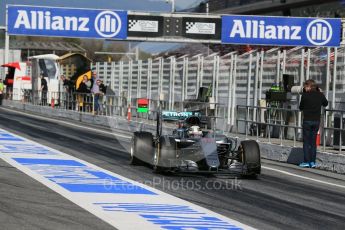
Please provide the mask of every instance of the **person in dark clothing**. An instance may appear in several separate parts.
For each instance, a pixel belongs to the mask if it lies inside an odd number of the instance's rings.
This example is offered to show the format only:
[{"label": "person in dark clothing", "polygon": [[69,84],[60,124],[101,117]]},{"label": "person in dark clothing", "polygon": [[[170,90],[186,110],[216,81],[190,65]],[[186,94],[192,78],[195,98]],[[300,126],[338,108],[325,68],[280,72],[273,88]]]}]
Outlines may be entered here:
[{"label": "person in dark clothing", "polygon": [[101,81],[101,84],[99,86],[100,91],[105,95],[107,90],[107,86],[104,85],[103,81]]},{"label": "person in dark clothing", "polygon": [[64,101],[66,110],[67,109],[72,109],[72,103],[75,99],[73,94],[75,89],[73,81],[72,81],[64,76],[65,75],[61,75],[60,79],[61,79],[63,86],[64,92],[63,90],[64,96]]},{"label": "person in dark clothing", "polygon": [[77,92],[85,94],[89,92],[87,85],[86,86],[85,82],[81,82],[77,90]]},{"label": "person in dark clothing", "polygon": [[41,97],[42,101],[42,105],[47,105],[47,99],[48,85],[46,80],[42,74],[41,77],[41,87],[42,97],[41,95],[42,99]]},{"label": "person in dark clothing", "polygon": [[73,92],[74,86],[72,81],[68,79],[63,75],[61,75],[61,80],[63,84],[64,92],[70,94]]},{"label": "person in dark clothing", "polygon": [[303,142],[304,162],[300,163],[300,167],[308,167],[315,168],[316,156],[317,149],[316,144],[317,133],[319,129],[321,113],[321,107],[324,106],[324,107],[328,106],[328,102],[326,98],[323,93],[319,89],[315,81],[313,80],[307,80],[304,85],[304,92],[302,96],[299,108],[303,113]]},{"label": "person in dark clothing", "polygon": [[79,109],[81,112],[81,110],[85,111],[85,103],[89,102],[88,101],[87,94],[91,92],[90,91],[87,85],[88,83],[88,79],[86,75],[84,75],[83,78],[82,82],[79,85],[79,86],[76,91],[77,91],[78,95],[77,96],[77,100],[79,105]]}]

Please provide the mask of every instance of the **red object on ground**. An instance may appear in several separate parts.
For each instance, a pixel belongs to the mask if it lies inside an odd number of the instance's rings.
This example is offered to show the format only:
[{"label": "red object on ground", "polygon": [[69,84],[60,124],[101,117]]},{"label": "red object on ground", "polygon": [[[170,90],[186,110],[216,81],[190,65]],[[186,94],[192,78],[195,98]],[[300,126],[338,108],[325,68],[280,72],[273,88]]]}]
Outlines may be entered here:
[{"label": "red object on ground", "polygon": [[51,100],[51,108],[54,108],[55,106],[55,101],[53,97]]},{"label": "red object on ground", "polygon": [[319,130],[316,137],[316,146],[320,146],[321,145],[321,141],[320,132]]},{"label": "red object on ground", "polygon": [[6,67],[15,68],[19,70],[21,70],[19,62],[11,62],[13,63],[9,63],[1,65],[1,67]]},{"label": "red object on ground", "polygon": [[130,121],[131,119],[131,108],[132,107],[128,106],[127,116],[127,120]]}]

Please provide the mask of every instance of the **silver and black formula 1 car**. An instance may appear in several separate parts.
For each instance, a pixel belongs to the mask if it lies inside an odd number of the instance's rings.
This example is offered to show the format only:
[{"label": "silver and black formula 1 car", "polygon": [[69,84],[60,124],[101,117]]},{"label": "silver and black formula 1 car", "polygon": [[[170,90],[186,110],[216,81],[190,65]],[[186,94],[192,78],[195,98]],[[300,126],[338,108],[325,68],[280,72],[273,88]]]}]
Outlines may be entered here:
[{"label": "silver and black formula 1 car", "polygon": [[212,130],[204,130],[201,128],[202,124],[198,116],[189,116],[182,122],[180,121],[177,128],[173,130],[171,135],[162,135],[162,116],[158,114],[157,121],[157,127],[155,137],[152,133],[143,131],[134,133],[131,145],[131,159],[130,161],[132,165],[141,165],[148,164],[153,166],[153,170],[158,173],[167,172],[222,173],[231,173],[247,176],[254,176],[260,174],[261,170],[261,163],[259,145],[254,141],[242,141],[239,145],[237,139],[228,138],[224,135],[218,134]]}]

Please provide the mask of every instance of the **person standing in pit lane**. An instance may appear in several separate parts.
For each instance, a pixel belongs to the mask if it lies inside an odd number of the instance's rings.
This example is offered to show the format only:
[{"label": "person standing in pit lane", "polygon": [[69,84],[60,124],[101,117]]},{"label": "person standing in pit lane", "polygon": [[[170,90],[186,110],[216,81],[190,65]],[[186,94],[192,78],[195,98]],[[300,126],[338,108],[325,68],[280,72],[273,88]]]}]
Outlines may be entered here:
[{"label": "person standing in pit lane", "polygon": [[41,73],[41,94],[42,92],[41,96],[42,104],[43,106],[47,105],[47,100],[48,86],[47,81]]},{"label": "person standing in pit lane", "polygon": [[298,166],[305,168],[316,168],[316,156],[317,148],[316,143],[317,133],[319,129],[320,123],[321,111],[321,107],[324,106],[324,107],[328,106],[328,101],[324,95],[319,89],[315,81],[311,79],[304,82],[304,90],[299,107],[303,114],[303,143],[304,161]]}]

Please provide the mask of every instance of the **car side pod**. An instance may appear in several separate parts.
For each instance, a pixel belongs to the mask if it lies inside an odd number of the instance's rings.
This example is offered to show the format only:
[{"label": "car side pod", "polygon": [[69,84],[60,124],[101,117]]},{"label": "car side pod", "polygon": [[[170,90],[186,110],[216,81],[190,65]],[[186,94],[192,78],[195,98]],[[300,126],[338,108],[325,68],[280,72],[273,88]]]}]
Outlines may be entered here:
[{"label": "car side pod", "polygon": [[257,142],[252,140],[248,140],[246,141],[242,141],[238,149],[239,153],[239,160],[243,165],[243,170],[242,175],[245,176],[250,176],[257,175],[261,173],[261,157],[260,150],[259,146]]},{"label": "car side pod", "polygon": [[130,164],[133,165],[142,165],[149,164],[151,163],[154,150],[153,145],[153,136],[151,133],[147,132],[134,132],[131,143],[130,156]]}]

